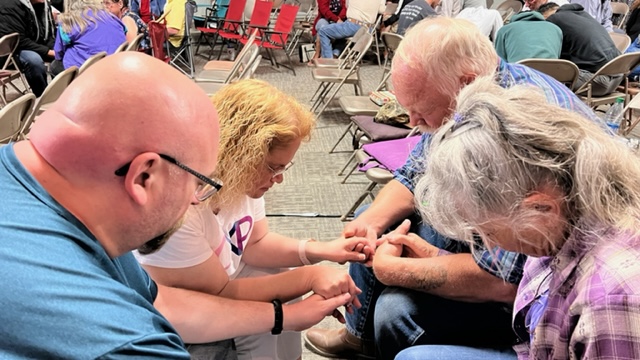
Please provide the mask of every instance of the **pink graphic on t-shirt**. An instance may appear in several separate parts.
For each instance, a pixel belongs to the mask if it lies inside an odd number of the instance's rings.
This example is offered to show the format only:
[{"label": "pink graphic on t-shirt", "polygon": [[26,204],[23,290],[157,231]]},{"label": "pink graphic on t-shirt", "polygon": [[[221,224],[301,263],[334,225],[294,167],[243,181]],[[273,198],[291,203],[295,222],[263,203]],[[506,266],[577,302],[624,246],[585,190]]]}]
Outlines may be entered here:
[{"label": "pink graphic on t-shirt", "polygon": [[244,249],[244,245],[245,241],[249,238],[253,224],[253,218],[248,215],[235,222],[233,226],[230,230],[228,240],[232,247],[232,251],[238,256],[242,255]]}]

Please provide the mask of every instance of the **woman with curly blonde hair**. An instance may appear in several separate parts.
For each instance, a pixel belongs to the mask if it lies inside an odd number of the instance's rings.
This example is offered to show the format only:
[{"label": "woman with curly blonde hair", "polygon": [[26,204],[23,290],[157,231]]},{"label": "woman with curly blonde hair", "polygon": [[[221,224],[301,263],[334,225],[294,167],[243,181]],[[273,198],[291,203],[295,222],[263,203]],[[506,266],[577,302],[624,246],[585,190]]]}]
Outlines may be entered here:
[{"label": "woman with curly blonde hair", "polygon": [[[155,280],[162,284],[189,288],[235,299],[269,301],[276,298],[285,302],[312,291],[328,299],[348,292],[351,297],[349,301],[359,306],[356,295],[360,292],[346,272],[319,266],[301,266],[328,260],[343,263],[347,261],[366,261],[369,238],[341,238],[328,242],[293,239],[270,231],[265,214],[264,194],[275,184],[283,181],[285,172],[292,167],[294,156],[303,141],[309,139],[314,123],[312,114],[291,97],[263,81],[255,80],[244,80],[225,87],[212,98],[220,119],[220,141],[218,166],[214,174],[225,184],[207,205],[191,207],[183,225],[161,250],[153,254],[137,256],[139,260]],[[235,340],[239,359],[267,358],[272,359],[295,360],[301,356],[301,341],[299,332],[288,332],[276,337],[269,333],[256,328],[251,336],[236,336]],[[285,310],[284,321],[307,315],[291,315]],[[271,333],[279,333],[277,322]],[[252,286],[247,285],[248,277],[254,281]],[[298,330],[312,326],[310,321]],[[267,317],[273,318],[273,314],[266,313]]]},{"label": "woman with curly blonde hair", "polygon": [[126,41],[126,26],[106,9],[102,0],[65,0],[65,12],[58,15],[58,31],[54,46],[55,60],[51,66],[51,71],[54,76],[60,72],[72,66],[80,66],[90,57],[102,51],[112,54],[120,45]]},{"label": "woman with curly blonde hair", "polygon": [[[416,188],[416,201],[424,217],[437,231],[450,237],[475,243],[478,235],[489,249],[499,252],[498,248],[529,255],[514,304],[513,327],[520,340],[514,347],[519,359],[638,359],[640,352],[640,181],[640,161],[620,139],[605,133],[595,124],[574,113],[546,103],[543,95],[529,87],[500,88],[491,78],[475,80],[460,92],[452,119],[434,135],[424,173]],[[404,350],[395,360],[422,359],[496,358],[494,350],[446,346],[425,346]]]}]

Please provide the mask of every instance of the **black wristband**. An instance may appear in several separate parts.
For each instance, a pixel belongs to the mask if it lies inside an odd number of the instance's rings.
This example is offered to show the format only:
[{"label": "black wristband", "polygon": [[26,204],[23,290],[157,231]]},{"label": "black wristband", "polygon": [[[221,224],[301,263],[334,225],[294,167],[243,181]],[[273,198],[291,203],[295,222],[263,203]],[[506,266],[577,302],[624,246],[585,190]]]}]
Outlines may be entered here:
[{"label": "black wristband", "polygon": [[274,322],[274,326],[271,331],[272,336],[273,335],[278,335],[282,333],[283,327],[283,314],[282,303],[279,299],[275,299],[271,301],[274,307],[275,318]]}]

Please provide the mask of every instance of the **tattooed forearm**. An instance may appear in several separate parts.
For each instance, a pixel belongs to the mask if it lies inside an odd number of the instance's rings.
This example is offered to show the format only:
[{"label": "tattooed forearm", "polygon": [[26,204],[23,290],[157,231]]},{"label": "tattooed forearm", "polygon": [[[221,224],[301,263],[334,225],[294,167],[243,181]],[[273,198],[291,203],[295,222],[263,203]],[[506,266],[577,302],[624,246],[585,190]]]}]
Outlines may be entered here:
[{"label": "tattooed forearm", "polygon": [[446,269],[437,265],[432,267],[427,267],[423,272],[419,273],[409,273],[410,280],[410,284],[414,284],[411,287],[417,290],[425,292],[429,292],[440,287],[446,283],[448,273]]}]

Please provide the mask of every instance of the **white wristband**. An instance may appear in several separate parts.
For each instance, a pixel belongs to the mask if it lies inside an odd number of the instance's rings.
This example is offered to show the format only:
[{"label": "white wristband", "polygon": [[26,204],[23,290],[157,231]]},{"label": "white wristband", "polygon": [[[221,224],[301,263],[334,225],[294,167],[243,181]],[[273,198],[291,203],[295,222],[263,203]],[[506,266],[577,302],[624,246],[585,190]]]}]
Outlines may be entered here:
[{"label": "white wristband", "polygon": [[310,239],[307,239],[299,241],[298,250],[298,252],[299,258],[303,265],[312,265],[312,264],[309,260],[306,255],[306,245],[309,240]]}]

